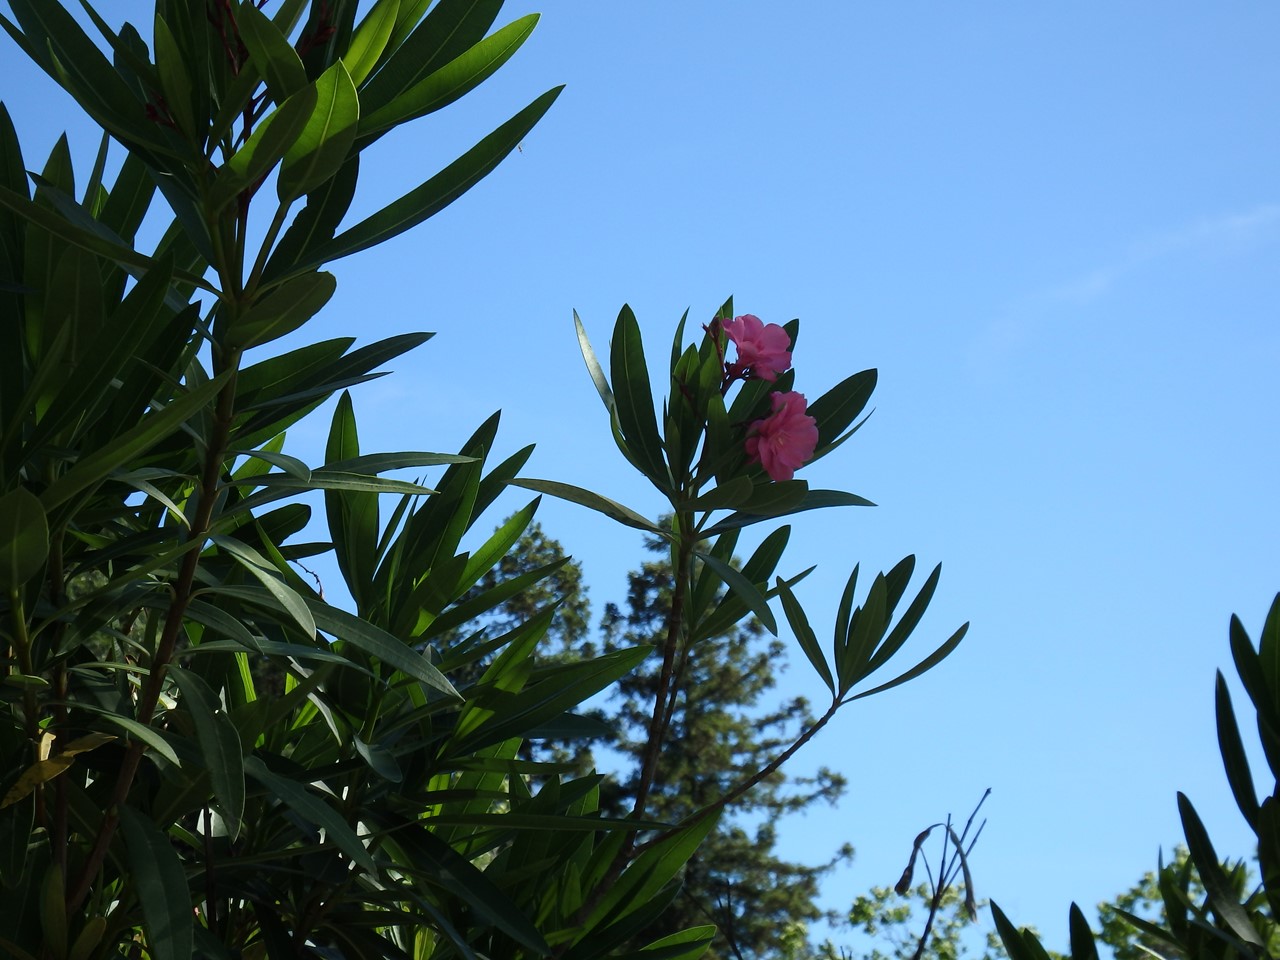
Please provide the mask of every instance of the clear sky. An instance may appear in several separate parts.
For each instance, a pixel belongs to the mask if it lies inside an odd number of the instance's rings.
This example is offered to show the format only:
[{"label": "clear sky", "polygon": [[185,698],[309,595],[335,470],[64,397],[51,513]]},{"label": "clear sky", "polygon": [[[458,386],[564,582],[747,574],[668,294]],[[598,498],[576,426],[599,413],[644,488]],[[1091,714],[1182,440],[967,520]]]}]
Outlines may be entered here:
[{"label": "clear sky", "polygon": [[[647,512],[661,509],[654,494],[626,473],[576,349],[570,311],[576,307],[601,348],[624,301],[632,304],[656,356],[663,355],[682,310],[704,322],[725,298],[773,323],[801,317],[796,387],[813,396],[858,368],[880,368],[875,415],[855,439],[806,475],[816,485],[849,488],[881,506],[798,518],[786,572],[821,564],[801,591],[816,623],[827,624],[852,563],[883,570],[910,552],[945,571],[913,652],[921,655],[966,619],[974,625],[957,654],[926,678],[848,709],[802,758],[798,771],[824,763],[849,775],[847,800],[784,827],[784,852],[817,861],[848,839],[859,854],[824,890],[829,907],[897,878],[916,831],[950,811],[962,816],[989,786],[988,825],[973,861],[977,891],[1063,948],[1069,901],[1088,907],[1127,886],[1180,838],[1174,791],[1190,794],[1222,853],[1247,854],[1247,833],[1225,787],[1212,724],[1213,669],[1229,665],[1226,625],[1236,611],[1255,638],[1280,581],[1277,420],[1280,351],[1279,6],[1270,2],[974,3],[511,1],[499,22],[539,9],[545,16],[524,50],[481,89],[444,112],[381,141],[363,166],[359,216],[407,191],[551,85],[569,85],[546,118],[490,179],[424,226],[375,251],[335,264],[339,293],[306,337],[436,330],[439,336],[355,396],[367,448],[453,450],[493,409],[504,409],[503,449],[538,443],[530,474],[584,484]],[[0,58],[0,88],[34,167],[64,127],[83,165],[97,143],[68,100],[10,46]],[[596,605],[622,596],[625,572],[639,560],[639,538],[573,507],[546,505],[542,522],[584,564]],[[798,656],[784,683],[787,692],[820,690]],[[113,23],[131,15],[149,33],[136,1],[100,4]],[[315,451],[323,419],[296,432],[296,451]]]}]

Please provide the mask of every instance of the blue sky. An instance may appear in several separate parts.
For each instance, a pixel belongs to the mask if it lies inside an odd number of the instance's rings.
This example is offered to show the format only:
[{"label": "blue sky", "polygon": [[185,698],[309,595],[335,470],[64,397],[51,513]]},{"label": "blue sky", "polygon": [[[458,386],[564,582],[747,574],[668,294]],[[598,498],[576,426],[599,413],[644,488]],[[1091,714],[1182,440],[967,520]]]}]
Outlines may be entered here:
[{"label": "blue sky", "polygon": [[[854,440],[806,474],[815,485],[849,488],[881,506],[798,518],[787,570],[821,564],[801,592],[815,622],[827,624],[850,566],[884,570],[909,552],[945,571],[913,651],[921,654],[966,619],[974,624],[959,652],[925,679],[849,708],[800,760],[798,772],[823,763],[846,772],[852,788],[839,809],[818,811],[783,827],[786,851],[816,861],[847,839],[859,856],[825,888],[830,907],[898,876],[915,832],[950,811],[962,816],[989,786],[988,825],[973,862],[977,891],[1063,947],[1068,902],[1089,906],[1127,886],[1180,837],[1174,791],[1192,796],[1222,853],[1248,854],[1247,833],[1225,788],[1212,725],[1213,669],[1228,666],[1226,624],[1237,611],[1255,638],[1280,581],[1277,414],[1280,189],[1277,179],[1280,7],[1270,3],[882,4],[840,2],[512,3],[500,23],[537,9],[545,16],[524,50],[481,89],[448,110],[382,140],[364,165],[358,216],[406,192],[549,86],[568,84],[548,116],[489,180],[424,226],[375,251],[335,264],[339,293],[306,337],[436,330],[439,336],[355,396],[367,448],[452,450],[494,409],[502,408],[505,449],[538,443],[530,474],[575,482],[655,513],[657,498],[625,470],[576,349],[570,314],[575,307],[602,348],[621,303],[631,303],[657,356],[684,310],[705,321],[726,297],[769,322],[801,317],[796,386],[812,397],[858,368],[880,368],[874,417]],[[11,49],[0,61],[0,89],[33,167],[64,127],[84,165],[97,143],[68,100]],[[573,507],[546,504],[540,518],[584,564],[597,608],[623,594],[625,572],[639,560],[639,539]],[[109,20],[147,22],[136,2],[102,4]],[[783,686],[817,697],[819,686],[796,661]],[[295,432],[296,451],[315,451],[324,418]]]}]

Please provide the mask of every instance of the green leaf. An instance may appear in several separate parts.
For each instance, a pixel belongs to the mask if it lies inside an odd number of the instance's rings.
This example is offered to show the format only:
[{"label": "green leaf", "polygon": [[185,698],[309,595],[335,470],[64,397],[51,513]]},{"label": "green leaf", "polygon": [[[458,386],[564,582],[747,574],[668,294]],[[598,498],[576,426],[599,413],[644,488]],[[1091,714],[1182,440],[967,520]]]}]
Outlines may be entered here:
[{"label": "green leaf", "polygon": [[[154,268],[155,260],[139,253],[76,205],[81,214],[73,222],[60,207],[58,213],[28,199],[4,186],[0,186],[0,205],[16,213],[26,220],[60,239],[126,267],[135,273]],[[175,270],[175,278],[213,292],[218,292],[195,274]]]},{"label": "green leaf", "polygon": [[461,699],[458,693],[445,677],[430,662],[427,657],[406,646],[393,635],[360,618],[315,599],[307,599],[318,628],[372,655],[386,665],[400,671],[449,697]]},{"label": "green leaf", "polygon": [[537,498],[507,518],[483,546],[471,555],[459,579],[459,583],[466,589],[470,589],[485,573],[501,561],[527,528],[534,516],[540,502],[540,498]]},{"label": "green leaf", "polygon": [[[379,505],[377,495],[363,492],[330,490],[325,493],[326,517],[338,564],[358,609],[364,608],[366,590],[376,566],[379,528]],[[326,450],[326,459],[333,461],[346,460],[360,456],[357,425],[349,392],[344,391],[337,403],[331,423]]]},{"label": "green leaf", "polygon": [[267,790],[268,795],[279,799],[302,819],[323,829],[329,840],[355,863],[371,873],[376,872],[376,866],[369,852],[356,834],[339,813],[325,801],[315,796],[303,784],[271,772],[257,756],[250,756],[244,760],[244,771]]},{"label": "green leaf", "polygon": [[323,489],[365,491],[379,493],[399,493],[420,496],[436,493],[433,489],[414,483],[375,476],[331,471],[321,468],[312,471],[309,478],[305,480],[291,474],[273,473],[234,479],[227,486],[259,486],[281,488],[285,490],[310,490]]},{"label": "green leaf", "polygon": [[307,85],[307,78],[304,66],[284,32],[253,4],[242,5],[236,16],[236,26],[250,56],[250,63],[264,79],[273,100],[279,104]]},{"label": "green leaf", "polygon": [[613,416],[616,404],[613,392],[604,373],[600,363],[590,343],[583,325],[575,309],[573,315],[575,329],[581,352],[592,380],[607,410]]},{"label": "green leaf", "polygon": [[342,258],[386,241],[412,228],[449,205],[491,172],[545,113],[563,88],[556,87],[534,101],[453,163],[409,193],[328,242],[310,251],[305,263],[293,272],[304,272],[326,262]]},{"label": "green leaf", "polygon": [[359,85],[374,69],[388,46],[400,9],[400,0],[377,0],[372,9],[368,12],[355,32],[343,60],[354,84]]},{"label": "green leaf", "polygon": [[[614,651],[594,659],[550,668],[538,681],[514,693],[499,689],[479,700],[471,700],[491,715],[453,746],[456,754],[467,754],[482,746],[525,735],[529,731],[563,715],[632,671],[653,652],[653,647],[647,645]],[[547,621],[531,622],[536,628],[531,637],[535,643],[545,631]]]},{"label": "green leaf", "polygon": [[431,466],[473,463],[478,458],[464,455],[417,451],[397,451],[362,455],[329,461],[320,469],[324,471],[356,473],[368,475],[374,475],[393,470]]},{"label": "green leaf", "polygon": [[686,505],[688,510],[709,512],[715,510],[740,508],[752,498],[754,486],[750,478],[743,476],[738,476],[701,495]]},{"label": "green leaf", "polygon": [[852,375],[807,405],[807,413],[815,419],[819,434],[818,442],[812,462],[826,455],[842,443],[854,431],[844,432],[868,403],[877,383],[877,371],[871,368]]},{"label": "green leaf", "polygon": [[429,4],[423,0],[403,0],[387,47],[393,51],[381,68],[370,78],[362,94],[371,111],[382,107],[419,81],[481,41],[494,22],[502,6],[502,0],[442,0],[434,5],[423,22],[418,22]]},{"label": "green leaf", "polygon": [[135,154],[130,153],[124,159],[99,218],[100,222],[126,243],[131,243],[149,207],[156,188],[146,164]]},{"label": "green leaf", "polygon": [[1034,940],[1034,935],[1025,930],[1020,932],[993,901],[990,907],[997,931],[1005,949],[1011,960],[1040,960],[1039,956],[1028,944],[1028,940]]},{"label": "green leaf", "polygon": [[272,252],[263,271],[263,284],[273,284],[281,277],[289,275],[290,270],[308,255],[309,251],[332,239],[351,205],[359,173],[359,154],[352,154],[334,176],[308,194],[306,206],[290,225]]},{"label": "green leaf", "polygon": [[49,541],[47,518],[39,498],[24,488],[19,487],[0,497],[0,594],[7,595],[25,583],[42,568],[48,555]]},{"label": "green leaf", "polygon": [[624,305],[615,326],[611,346],[611,378],[619,427],[642,472],[661,490],[666,490],[669,484],[668,471],[662,454],[663,448],[654,411],[651,382],[648,374],[638,322],[629,306]]},{"label": "green leaf", "polygon": [[1070,907],[1069,914],[1069,923],[1071,954],[1072,960],[1100,960],[1093,934],[1087,921],[1077,904],[1073,902]]},{"label": "green leaf", "polygon": [[687,826],[676,828],[661,838],[628,865],[615,884],[606,891],[585,925],[587,931],[602,929],[607,923],[614,923],[645,905],[675,876],[697,849],[718,821],[718,815],[704,815]]},{"label": "green leaf", "polygon": [[66,473],[45,490],[40,498],[46,510],[51,510],[87,488],[97,483],[114,470],[125,465],[135,457],[178,431],[183,423],[214,399],[229,375],[225,373],[188,391],[163,408],[144,416],[137,426],[112,439],[108,445],[83,457]]},{"label": "green leaf", "polygon": [[[932,598],[940,577],[941,564],[937,564],[916,596],[890,632],[882,646],[871,657],[866,671],[868,675],[876,670],[890,659],[903,645],[920,621]],[[914,555],[904,560],[914,563]]]},{"label": "green leaf", "polygon": [[539,955],[548,955],[550,951],[537,928],[525,914],[491,878],[425,827],[423,822],[390,821],[385,824],[391,844],[404,849],[407,855],[401,859],[400,867],[468,904],[479,921],[500,931]]},{"label": "green leaf", "polygon": [[141,906],[150,954],[158,960],[188,960],[193,954],[193,914],[191,897],[182,864],[172,843],[153,821],[127,806],[120,806],[119,811],[120,822],[132,869],[131,874]]},{"label": "green leaf", "polygon": [[869,673],[868,664],[873,653],[889,626],[889,613],[886,609],[886,583],[883,574],[878,574],[874,580],[864,605],[854,611],[848,635],[841,644],[838,640],[834,654],[836,672],[839,682],[839,695],[843,697],[850,688]]},{"label": "green leaf", "polygon": [[[93,413],[102,409],[102,400],[119,387],[129,366],[148,355],[148,351],[167,327],[176,321],[163,303],[172,281],[172,260],[166,255],[144,274],[102,327],[81,349],[93,362],[79,365],[73,377],[59,387],[38,425],[27,434],[23,445],[29,450],[36,450],[63,428],[79,424],[81,435],[97,436],[105,433],[100,421],[94,420]],[[116,424],[107,424],[105,440],[116,428]]]},{"label": "green leaf", "polygon": [[622,960],[698,960],[711,945],[718,929],[715,925],[702,925],[692,927],[649,943],[638,952],[622,955]]},{"label": "green leaf", "polygon": [[285,154],[277,182],[279,200],[284,204],[312,191],[333,177],[343,165],[354,142],[360,114],[359,98],[355,86],[342,61],[337,61],[316,80],[317,100],[313,111],[301,133]]},{"label": "green leaf", "polygon": [[746,604],[748,608],[768,631],[776,636],[778,632],[777,624],[764,596],[756,586],[752,583],[739,571],[710,553],[695,551],[695,555],[699,558],[723,580],[728,588]]},{"label": "green leaf", "polygon": [[275,567],[256,551],[239,541],[227,536],[213,535],[209,540],[233,557],[269,591],[298,627],[311,639],[315,639],[317,626],[304,598],[283,582]]},{"label": "green leaf", "polygon": [[282,284],[260,299],[233,323],[227,334],[228,345],[246,349],[273,341],[297,329],[309,321],[328,303],[336,289],[336,279],[330,272],[316,272],[298,276]]},{"label": "green leaf", "polygon": [[168,675],[174,678],[182,694],[182,704],[192,717],[201,751],[201,758],[210,776],[210,782],[224,820],[230,829],[230,839],[234,841],[239,832],[245,801],[245,789],[242,745],[235,727],[223,710],[217,694],[196,674],[172,665],[168,669]]},{"label": "green leaf", "polygon": [[593,509],[625,525],[670,539],[670,532],[655,525],[636,512],[612,500],[579,487],[555,481],[526,478],[518,478],[511,481],[511,485],[528,489],[560,498]]},{"label": "green leaf", "polygon": [[380,134],[391,128],[434,112],[456,101],[489,77],[516,52],[532,32],[538,20],[538,14],[529,14],[500,29],[459,56],[417,82],[380,108],[361,119],[359,133],[362,139]]},{"label": "green leaf", "polygon": [[0,17],[0,22],[32,59],[76,99],[80,106],[102,127],[127,145],[133,144],[172,155],[172,141],[147,119],[138,100],[118,72],[63,6],[46,0],[13,0],[9,5],[25,34],[21,33],[6,19]]},{"label": "green leaf", "polygon": [[745,512],[737,512],[703,531],[706,536],[713,536],[724,531],[757,523],[764,519],[789,515],[810,510],[838,506],[875,506],[872,502],[862,497],[841,491],[827,490],[810,490],[795,507],[768,514],[760,514]]},{"label": "green leaf", "polygon": [[[288,475],[304,481],[309,481],[312,476],[312,471],[305,463],[297,458],[284,454],[278,451],[263,448],[256,450],[229,450],[229,454],[263,462],[278,467]],[[252,471],[241,472],[248,463],[236,471],[235,479],[246,479],[263,475],[263,473]]]},{"label": "green leaf", "polygon": [[777,587],[788,622],[802,650],[831,692],[835,694],[835,684],[829,667],[823,655],[815,633],[812,628],[804,611],[792,592],[782,579],[777,578]]},{"label": "green leaf", "polygon": [[930,670],[948,656],[959,644],[967,632],[969,624],[965,622],[947,641],[931,654],[909,670],[888,682],[850,697],[850,701],[865,698],[886,691],[915,678]]},{"label": "green leaf", "polygon": [[293,146],[310,120],[317,103],[317,87],[313,83],[296,92],[260,121],[249,138],[229,160],[218,174],[210,192],[209,204],[212,211],[217,211],[241,192],[256,183],[270,171]]},{"label": "green leaf", "polygon": [[88,702],[81,700],[76,702],[76,709],[85,710],[102,716],[105,721],[120,728],[133,739],[140,741],[153,749],[156,753],[175,766],[181,766],[177,753],[160,732],[154,728],[140,723],[132,718],[121,715]]},{"label": "green leaf", "polygon": [[181,51],[167,23],[157,11],[154,21],[153,39],[157,73],[164,96],[164,102],[172,119],[186,138],[194,140],[197,134],[192,100],[193,86]]},{"label": "green leaf", "polygon": [[1238,727],[1225,679],[1220,670],[1216,676],[1215,699],[1216,721],[1220,751],[1229,783],[1235,800],[1245,820],[1256,833],[1258,828],[1259,805],[1251,772]]},{"label": "green leaf", "polygon": [[1266,944],[1251,921],[1248,912],[1240,904],[1230,880],[1222,870],[1221,863],[1199,817],[1190,801],[1181,791],[1177,793],[1177,802],[1189,852],[1202,881],[1211,907],[1225,927],[1243,942],[1259,949],[1258,956],[1266,956]]}]

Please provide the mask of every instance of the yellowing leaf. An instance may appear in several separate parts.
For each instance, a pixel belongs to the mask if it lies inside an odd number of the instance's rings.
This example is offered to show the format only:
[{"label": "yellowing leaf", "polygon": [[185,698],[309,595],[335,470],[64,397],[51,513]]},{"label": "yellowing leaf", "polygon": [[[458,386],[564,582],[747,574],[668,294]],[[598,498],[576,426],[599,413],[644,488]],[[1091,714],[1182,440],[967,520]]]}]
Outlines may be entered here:
[{"label": "yellowing leaf", "polygon": [[111,734],[92,733],[68,743],[62,752],[54,756],[49,757],[50,747],[54,737],[48,734],[42,736],[39,751],[42,758],[24,771],[17,781],[0,802],[0,810],[23,799],[34,791],[38,785],[51,780],[69,769],[75,756],[87,752],[117,738]]}]

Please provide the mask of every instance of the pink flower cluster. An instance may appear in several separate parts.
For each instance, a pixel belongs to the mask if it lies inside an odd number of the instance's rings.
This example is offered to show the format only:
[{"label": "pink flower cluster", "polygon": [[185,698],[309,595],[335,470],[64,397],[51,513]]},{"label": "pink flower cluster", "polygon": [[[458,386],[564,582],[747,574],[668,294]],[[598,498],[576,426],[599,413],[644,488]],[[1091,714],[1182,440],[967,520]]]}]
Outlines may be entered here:
[{"label": "pink flower cluster", "polygon": [[795,471],[813,456],[818,440],[818,432],[815,419],[806,413],[806,398],[797,391],[771,394],[772,413],[767,417],[752,424],[744,446],[751,462],[759,462],[773,481],[792,480]]},{"label": "pink flower cluster", "polygon": [[[808,415],[805,396],[796,392],[773,392],[770,396],[772,411],[770,415],[751,424],[745,443],[745,451],[752,462],[759,462],[773,481],[792,480],[795,471],[813,456],[819,438],[815,419]],[[791,368],[790,337],[778,324],[765,324],[755,315],[743,315],[722,322],[721,326],[737,351],[737,359],[726,363],[725,385],[737,379],[759,379],[774,383],[778,375]]]},{"label": "pink flower cluster", "polygon": [[782,327],[776,324],[765,324],[755,315],[743,315],[722,322],[722,328],[737,348],[737,360],[726,364],[728,379],[739,379],[756,378],[774,382],[778,375],[791,368],[790,337]]}]

